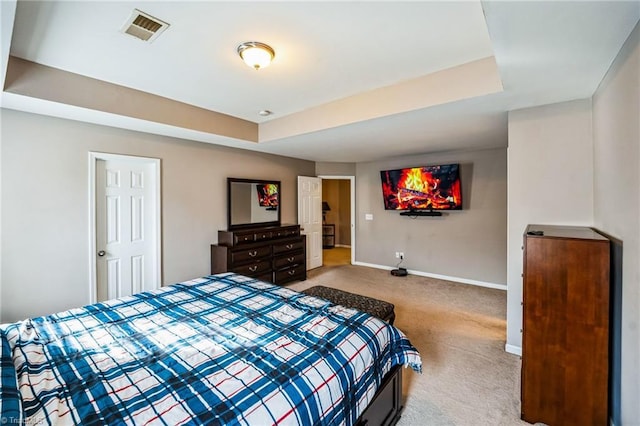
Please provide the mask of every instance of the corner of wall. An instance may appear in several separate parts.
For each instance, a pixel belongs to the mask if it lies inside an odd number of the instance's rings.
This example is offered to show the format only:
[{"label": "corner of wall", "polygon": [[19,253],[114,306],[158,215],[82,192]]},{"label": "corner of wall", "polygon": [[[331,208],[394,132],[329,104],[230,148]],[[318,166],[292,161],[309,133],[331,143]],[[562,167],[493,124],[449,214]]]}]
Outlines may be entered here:
[{"label": "corner of wall", "polygon": [[[14,23],[17,4],[17,0],[2,0],[0,3],[0,38],[1,42],[0,49],[0,87],[4,88],[6,75],[9,59],[12,35]],[[0,100],[2,95],[0,93]]]},{"label": "corner of wall", "polygon": [[[3,260],[2,253],[2,207],[2,142],[2,138],[0,133],[0,323],[4,322],[3,321],[2,312],[2,258]],[[2,118],[3,110],[0,106],[0,123],[2,123]]]},{"label": "corner of wall", "polygon": [[507,299],[507,344],[513,347],[521,347],[522,302],[522,235],[526,226],[532,223],[592,226],[594,217],[593,128],[593,111],[591,98],[571,101],[512,111],[508,114],[508,131],[509,145],[507,151],[508,210],[507,221],[507,280],[509,289]]}]

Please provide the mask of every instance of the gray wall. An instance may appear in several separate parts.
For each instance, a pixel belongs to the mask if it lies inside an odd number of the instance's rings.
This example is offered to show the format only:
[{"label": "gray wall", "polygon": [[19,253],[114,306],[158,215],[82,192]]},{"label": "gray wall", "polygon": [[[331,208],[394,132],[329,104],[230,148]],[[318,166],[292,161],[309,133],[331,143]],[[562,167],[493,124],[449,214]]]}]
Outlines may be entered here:
[{"label": "gray wall", "polygon": [[[394,252],[401,251],[406,255],[403,266],[411,270],[492,284],[504,285],[506,281],[506,197],[507,191],[506,148],[400,157],[377,162],[361,163],[356,164],[356,245],[356,262],[393,267],[397,262]],[[463,198],[463,210],[446,213],[443,217],[419,217],[415,219],[400,215],[394,211],[385,211],[382,200],[380,170],[461,162],[461,171]],[[367,213],[373,214],[373,221],[364,220]]]},{"label": "gray wall", "polygon": [[2,162],[1,166],[2,292],[2,321],[11,321],[79,306],[89,302],[88,151],[97,151],[160,158],[162,174],[162,210],[163,284],[171,283],[208,274],[210,270],[210,244],[217,242],[217,230],[227,228],[226,177],[233,177],[280,180],[282,184],[282,223],[297,223],[297,175],[314,175],[316,163],[236,149],[7,110],[3,110],[1,136]]},{"label": "gray wall", "polygon": [[355,176],[356,172],[356,167],[355,163],[324,162],[317,162],[316,165],[316,174],[319,176],[323,175],[344,176]]},{"label": "gray wall", "polygon": [[[640,423],[640,406],[637,399],[640,394],[640,173],[640,23],[626,42],[593,98],[594,174],[594,221],[595,227],[622,241],[622,286],[614,291],[614,350],[612,356],[612,363],[614,371],[612,417],[616,425],[631,425]],[[618,280],[614,280],[614,285],[618,286]],[[615,403],[621,400],[621,405]]]},{"label": "gray wall", "polygon": [[[522,251],[522,234],[527,223],[563,224],[593,226],[622,242],[622,263],[614,259],[614,266],[622,265],[620,273],[614,272],[613,350],[611,356],[613,372],[611,394],[612,400],[611,415],[615,425],[637,425],[640,418],[640,407],[637,403],[640,390],[640,176],[640,29],[637,25],[592,98],[511,112],[509,118],[508,178],[509,182],[508,218],[509,222],[507,329],[507,349],[518,353],[521,343]],[[618,254],[620,245],[616,244],[613,251]]]},{"label": "gray wall", "polygon": [[521,346],[522,302],[522,287],[523,257],[522,249],[523,233],[527,224],[554,224],[591,226],[593,217],[593,149],[591,127],[591,101],[587,99],[510,112],[509,117],[508,179],[508,255],[507,346],[512,352],[519,353]]}]

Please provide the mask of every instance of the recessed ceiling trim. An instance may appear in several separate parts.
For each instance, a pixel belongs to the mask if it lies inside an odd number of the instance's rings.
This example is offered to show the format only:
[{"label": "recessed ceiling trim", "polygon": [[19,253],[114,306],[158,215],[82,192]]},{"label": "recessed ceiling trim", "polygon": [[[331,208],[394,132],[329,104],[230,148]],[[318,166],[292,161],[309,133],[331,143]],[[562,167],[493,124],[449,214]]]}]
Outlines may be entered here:
[{"label": "recessed ceiling trim", "polygon": [[152,42],[169,27],[169,24],[135,8],[121,29],[122,32],[147,42]]},{"label": "recessed ceiling trim", "polygon": [[[7,85],[4,93],[11,93],[102,112],[154,122],[246,141],[256,143],[258,139],[258,124],[231,116],[137,90],[46,66],[11,56],[7,73]],[[76,90],[68,90],[69,86]]]},{"label": "recessed ceiling trim", "polygon": [[378,118],[487,95],[502,92],[503,87],[494,57],[488,57],[458,66],[443,70],[414,79],[362,93],[334,101],[285,116],[260,124],[259,133],[259,142],[267,142]]}]

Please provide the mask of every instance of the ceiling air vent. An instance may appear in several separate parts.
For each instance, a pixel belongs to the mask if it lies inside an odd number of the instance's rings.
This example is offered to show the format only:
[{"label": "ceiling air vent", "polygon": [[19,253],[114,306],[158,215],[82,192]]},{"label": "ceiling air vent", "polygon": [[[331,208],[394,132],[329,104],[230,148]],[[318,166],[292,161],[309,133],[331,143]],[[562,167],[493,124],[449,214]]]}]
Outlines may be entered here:
[{"label": "ceiling air vent", "polygon": [[169,27],[169,24],[151,16],[137,9],[134,9],[131,15],[122,28],[122,31],[141,40],[151,42],[157,38],[165,29]]}]

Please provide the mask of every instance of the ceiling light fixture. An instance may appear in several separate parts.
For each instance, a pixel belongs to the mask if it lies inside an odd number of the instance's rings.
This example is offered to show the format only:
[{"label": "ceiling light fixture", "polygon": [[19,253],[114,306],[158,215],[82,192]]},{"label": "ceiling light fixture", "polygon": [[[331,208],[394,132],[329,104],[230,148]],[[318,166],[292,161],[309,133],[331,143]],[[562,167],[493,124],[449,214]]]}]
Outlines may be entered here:
[{"label": "ceiling light fixture", "polygon": [[269,46],[263,43],[257,42],[246,42],[241,44],[237,47],[237,51],[240,56],[247,65],[257,70],[267,67],[271,62],[275,56],[274,50]]}]

